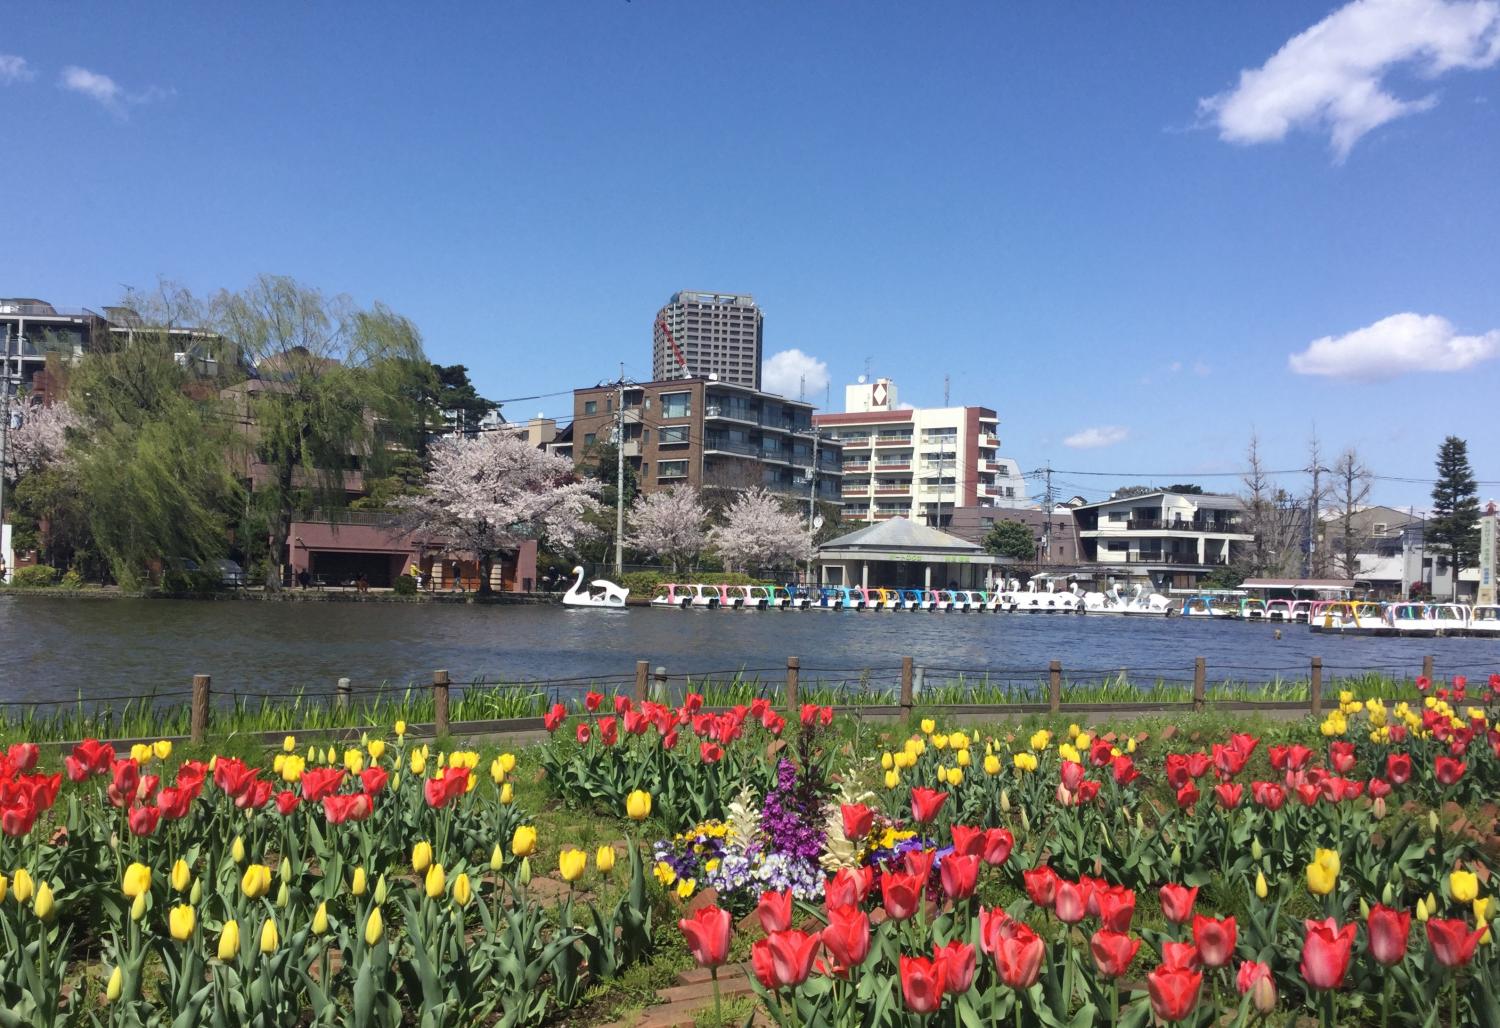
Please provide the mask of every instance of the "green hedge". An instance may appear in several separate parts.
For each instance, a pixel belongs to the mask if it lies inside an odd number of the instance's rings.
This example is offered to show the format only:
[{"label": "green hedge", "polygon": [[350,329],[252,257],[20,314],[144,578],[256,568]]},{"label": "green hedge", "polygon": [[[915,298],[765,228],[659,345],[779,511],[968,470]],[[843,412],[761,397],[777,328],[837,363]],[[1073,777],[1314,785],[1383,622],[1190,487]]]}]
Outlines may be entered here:
[{"label": "green hedge", "polygon": [[46,565],[32,565],[18,568],[14,570],[10,584],[20,587],[48,587],[54,585],[57,579],[57,573],[56,569]]}]

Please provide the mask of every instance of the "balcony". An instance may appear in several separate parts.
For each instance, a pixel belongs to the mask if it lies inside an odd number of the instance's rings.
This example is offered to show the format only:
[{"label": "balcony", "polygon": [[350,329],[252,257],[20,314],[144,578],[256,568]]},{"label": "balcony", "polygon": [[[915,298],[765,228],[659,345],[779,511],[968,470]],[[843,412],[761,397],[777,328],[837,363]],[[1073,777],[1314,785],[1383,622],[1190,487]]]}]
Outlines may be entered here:
[{"label": "balcony", "polygon": [[748,443],[740,443],[727,440],[709,438],[705,443],[705,452],[720,452],[754,457],[759,456],[761,452],[759,447]]},{"label": "balcony", "polygon": [[867,460],[860,460],[856,461],[845,461],[842,468],[846,472],[867,472],[870,468],[870,462]]},{"label": "balcony", "polygon": [[872,440],[870,436],[860,436],[858,437],[844,437],[840,440],[845,450],[856,448],[868,448],[872,445]]},{"label": "balcony", "polygon": [[905,495],[910,493],[910,487],[906,485],[881,485],[875,487],[875,491],[876,495]]},{"label": "balcony", "polygon": [[912,446],[912,438],[910,435],[902,436],[882,436],[876,436],[874,441],[876,446],[885,447],[906,447],[908,448]]},{"label": "balcony", "polygon": [[911,461],[907,460],[889,460],[883,458],[875,462],[875,466],[881,473],[910,473],[912,469]]},{"label": "balcony", "polygon": [[980,435],[979,442],[979,446],[983,447],[998,448],[1000,444],[1000,440],[997,436],[988,434]]}]

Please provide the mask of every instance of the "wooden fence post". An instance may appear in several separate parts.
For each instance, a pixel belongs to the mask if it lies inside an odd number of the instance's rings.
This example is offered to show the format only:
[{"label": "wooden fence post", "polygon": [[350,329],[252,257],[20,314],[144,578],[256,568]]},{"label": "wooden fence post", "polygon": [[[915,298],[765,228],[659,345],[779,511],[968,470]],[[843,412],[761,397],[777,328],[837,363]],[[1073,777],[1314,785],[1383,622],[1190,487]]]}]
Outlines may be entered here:
[{"label": "wooden fence post", "polygon": [[1423,657],[1422,674],[1425,677],[1431,682],[1433,677],[1434,660],[1433,655],[1429,654]]},{"label": "wooden fence post", "polygon": [[909,656],[902,657],[900,684],[900,705],[902,709],[903,723],[909,726],[914,705],[913,698],[913,658]]},{"label": "wooden fence post", "polygon": [[668,680],[667,671],[664,666],[657,666],[653,676],[652,700],[659,703],[666,703],[668,698]]},{"label": "wooden fence post", "polygon": [[787,661],[785,696],[788,720],[795,723],[800,719],[799,705],[799,685],[800,659],[795,656],[788,656]]},{"label": "wooden fence post", "polygon": [[1194,713],[1202,713],[1206,706],[1206,661],[1204,657],[1200,656],[1195,658],[1192,702]]},{"label": "wooden fence post", "polygon": [[634,692],[634,699],[637,704],[644,702],[648,697],[649,662],[645,660],[637,660],[636,665]]},{"label": "wooden fence post", "polygon": [[1060,660],[1052,660],[1049,665],[1049,705],[1051,713],[1055,714],[1060,713],[1062,676],[1062,665]]},{"label": "wooden fence post", "polygon": [[441,737],[449,733],[449,674],[447,670],[436,670],[433,674],[434,728],[435,736]]},{"label": "wooden fence post", "polygon": [[193,676],[190,718],[190,739],[195,744],[202,744],[205,740],[210,704],[211,676],[204,674],[197,674]]},{"label": "wooden fence post", "polygon": [[334,706],[339,710],[347,709],[352,691],[351,680],[347,677],[338,678],[334,699]]},{"label": "wooden fence post", "polygon": [[1320,719],[1322,715],[1323,683],[1322,678],[1322,658],[1314,655],[1311,659],[1310,674],[1310,714],[1315,719]]}]

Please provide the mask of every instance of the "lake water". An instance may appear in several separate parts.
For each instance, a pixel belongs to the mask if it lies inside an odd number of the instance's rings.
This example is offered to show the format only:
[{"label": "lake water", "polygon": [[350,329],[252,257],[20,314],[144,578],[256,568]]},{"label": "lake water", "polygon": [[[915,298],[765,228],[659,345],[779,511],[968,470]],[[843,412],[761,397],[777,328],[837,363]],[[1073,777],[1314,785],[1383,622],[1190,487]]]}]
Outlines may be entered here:
[{"label": "lake water", "polygon": [[1425,653],[1435,654],[1437,673],[1478,677],[1500,669],[1500,641],[1478,639],[1343,638],[1311,633],[1302,625],[1276,626],[1224,621],[1055,615],[690,611],[638,608],[621,611],[570,610],[561,606],[70,599],[0,594],[0,703],[185,690],[194,673],[212,674],[215,693],[330,690],[345,675],[359,688],[387,683],[430,682],[433,669],[448,669],[454,681],[562,679],[631,674],[638,658],[680,673],[784,668],[788,654],[801,659],[806,679],[858,677],[857,668],[893,670],[905,655],[933,669],[1010,669],[1031,682],[1056,658],[1071,673],[1137,669],[1140,678],[1190,679],[1194,657],[1206,657],[1210,681],[1304,677],[1311,656],[1320,655],[1331,674],[1368,668],[1415,675]]}]

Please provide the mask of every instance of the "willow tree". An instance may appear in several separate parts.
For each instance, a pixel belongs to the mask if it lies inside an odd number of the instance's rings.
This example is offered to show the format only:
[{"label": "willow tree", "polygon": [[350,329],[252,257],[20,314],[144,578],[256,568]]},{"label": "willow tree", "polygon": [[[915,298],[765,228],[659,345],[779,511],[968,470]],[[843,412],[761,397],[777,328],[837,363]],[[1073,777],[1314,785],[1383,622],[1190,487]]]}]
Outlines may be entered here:
[{"label": "willow tree", "polygon": [[128,295],[109,333],[101,333],[67,376],[67,399],[77,423],[68,434],[70,467],[76,472],[77,493],[95,545],[118,581],[130,589],[144,585],[155,564],[170,572],[223,557],[227,549],[227,527],[243,496],[226,458],[233,441],[217,395],[223,355],[215,338],[201,329],[202,306],[185,290],[165,283],[152,295]]},{"label": "willow tree", "polygon": [[426,418],[417,398],[431,391],[431,366],[424,357],[419,333],[412,323],[379,303],[367,310],[357,308],[347,296],[329,296],[284,276],[261,276],[244,291],[221,293],[214,302],[215,326],[251,376],[236,388],[234,397],[252,455],[247,476],[252,486],[252,503],[264,528],[268,554],[265,586],[275,590],[282,584],[292,520],[316,510],[337,511],[364,489],[364,479],[381,475],[396,453],[410,452],[420,439]]}]

